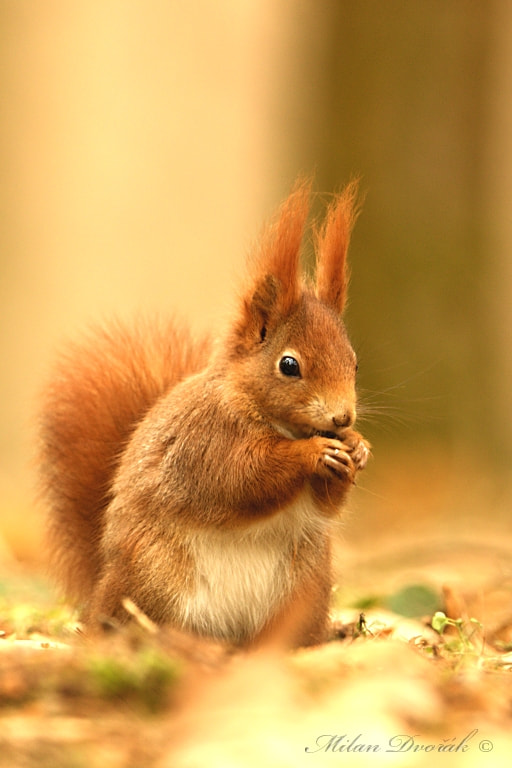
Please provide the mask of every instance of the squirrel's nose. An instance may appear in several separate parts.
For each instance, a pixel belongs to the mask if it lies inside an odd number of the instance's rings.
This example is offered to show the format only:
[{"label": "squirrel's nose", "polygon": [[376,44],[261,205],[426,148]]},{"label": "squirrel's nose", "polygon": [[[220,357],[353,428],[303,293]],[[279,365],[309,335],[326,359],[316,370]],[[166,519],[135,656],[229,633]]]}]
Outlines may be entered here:
[{"label": "squirrel's nose", "polygon": [[347,427],[351,426],[355,421],[355,411],[352,409],[347,408],[347,409],[339,413],[332,417],[333,425],[338,428]]}]

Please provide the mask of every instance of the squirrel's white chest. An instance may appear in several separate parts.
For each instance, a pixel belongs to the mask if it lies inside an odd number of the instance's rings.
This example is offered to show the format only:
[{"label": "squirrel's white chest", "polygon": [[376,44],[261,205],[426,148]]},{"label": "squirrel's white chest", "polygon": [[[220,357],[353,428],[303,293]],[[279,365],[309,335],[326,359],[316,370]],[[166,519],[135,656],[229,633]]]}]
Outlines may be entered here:
[{"label": "squirrel's white chest", "polygon": [[304,538],[312,539],[324,525],[319,520],[308,494],[301,497],[286,509],[266,521],[257,523],[246,530],[229,532],[202,530],[189,537],[188,546],[190,555],[194,563],[194,582],[190,591],[183,595],[180,608],[183,627],[199,634],[236,641],[242,641],[256,635],[288,596],[296,583],[297,569],[296,555]]}]

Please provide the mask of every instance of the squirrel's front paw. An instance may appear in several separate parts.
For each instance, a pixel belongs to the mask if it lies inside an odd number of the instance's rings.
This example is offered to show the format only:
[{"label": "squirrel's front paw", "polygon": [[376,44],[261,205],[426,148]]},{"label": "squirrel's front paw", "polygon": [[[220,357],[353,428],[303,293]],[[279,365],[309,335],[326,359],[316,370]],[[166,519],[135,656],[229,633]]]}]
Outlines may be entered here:
[{"label": "squirrel's front paw", "polygon": [[371,447],[368,441],[363,438],[359,433],[353,430],[348,430],[341,439],[343,448],[351,458],[357,471],[364,469],[371,454]]},{"label": "squirrel's front paw", "polygon": [[324,437],[316,437],[311,438],[318,447],[316,474],[325,477],[333,478],[333,475],[339,479],[346,482],[353,482],[355,477],[356,467],[353,459],[347,447],[337,439],[333,439]]}]

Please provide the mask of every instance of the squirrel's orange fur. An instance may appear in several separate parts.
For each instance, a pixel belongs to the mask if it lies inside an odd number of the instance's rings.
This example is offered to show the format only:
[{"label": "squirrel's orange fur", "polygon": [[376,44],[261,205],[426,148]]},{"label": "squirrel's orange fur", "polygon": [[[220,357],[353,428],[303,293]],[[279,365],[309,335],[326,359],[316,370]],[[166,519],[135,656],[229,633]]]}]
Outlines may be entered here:
[{"label": "squirrel's orange fur", "polygon": [[197,341],[175,324],[142,323],[132,330],[116,324],[98,331],[60,359],[44,395],[40,418],[42,490],[48,502],[51,566],[64,588],[83,608],[85,621],[93,626],[104,617],[124,621],[123,597],[130,597],[151,619],[202,635],[247,644],[282,626],[295,611],[294,644],[320,642],[325,636],[331,587],[330,556],[331,528],[359,469],[364,467],[369,451],[367,442],[352,428],[356,412],[355,378],[356,360],[341,319],[347,288],[346,254],[355,212],[356,186],[350,184],[329,208],[323,228],[316,235],[317,271],[316,286],[305,281],[300,270],[300,249],[309,207],[309,184],[299,183],[262,239],[259,251],[248,267],[248,278],[236,313],[224,337],[214,346],[206,339]]}]

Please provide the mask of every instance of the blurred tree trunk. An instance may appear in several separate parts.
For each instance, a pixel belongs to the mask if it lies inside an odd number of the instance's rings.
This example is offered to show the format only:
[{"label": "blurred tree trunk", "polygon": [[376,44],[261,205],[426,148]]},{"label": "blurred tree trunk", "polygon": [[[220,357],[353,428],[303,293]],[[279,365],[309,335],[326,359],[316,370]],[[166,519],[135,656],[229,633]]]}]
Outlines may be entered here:
[{"label": "blurred tree trunk", "polygon": [[[490,308],[487,287],[493,269],[484,235],[486,229],[485,166],[488,132],[489,62],[493,54],[497,6],[484,0],[474,3],[440,0],[426,3],[368,0],[356,3],[333,1],[322,4],[306,4],[312,16],[304,27],[300,86],[292,98],[287,134],[297,125],[308,125],[301,150],[310,165],[318,165],[320,188],[331,191],[352,175],[360,173],[367,200],[354,236],[352,251],[352,291],[348,320],[360,355],[361,385],[376,392],[381,405],[397,409],[406,429],[398,423],[386,428],[387,435],[374,426],[381,440],[404,444],[404,440],[437,439],[450,451],[463,453],[486,443],[489,461],[497,450],[499,422],[490,418],[488,405],[497,383],[489,362],[493,342],[489,337]],[[504,84],[510,73],[503,58],[497,66]],[[502,131],[502,141],[510,154],[510,132]]]},{"label": "blurred tree trunk", "polygon": [[486,125],[486,140],[484,158],[485,176],[484,181],[485,205],[482,212],[486,222],[485,250],[489,266],[487,286],[488,291],[484,298],[488,314],[488,324],[483,330],[488,341],[490,354],[485,364],[492,372],[494,386],[488,400],[482,403],[482,410],[486,418],[490,418],[497,431],[496,445],[504,451],[499,458],[509,478],[512,458],[512,5],[504,0],[495,0],[491,5],[493,11],[492,24],[492,43],[489,60],[489,86],[485,105]]}]

